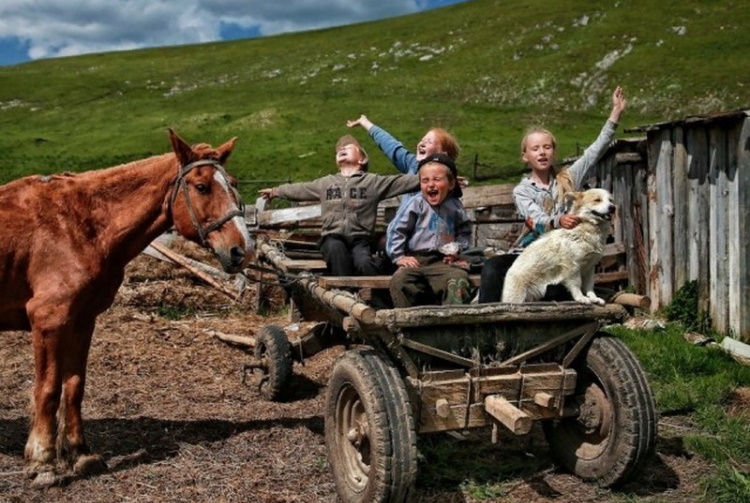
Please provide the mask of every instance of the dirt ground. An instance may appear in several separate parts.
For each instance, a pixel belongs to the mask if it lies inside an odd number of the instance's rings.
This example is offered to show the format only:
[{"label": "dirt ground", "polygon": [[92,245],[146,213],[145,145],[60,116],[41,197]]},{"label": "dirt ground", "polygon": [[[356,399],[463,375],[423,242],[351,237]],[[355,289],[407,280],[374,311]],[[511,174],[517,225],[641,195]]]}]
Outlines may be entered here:
[{"label": "dirt ground", "polygon": [[[336,488],[327,464],[322,411],[326,381],[340,347],[327,350],[294,367],[293,394],[283,404],[263,401],[253,383],[242,383],[242,366],[251,356],[241,347],[220,341],[214,334],[253,335],[265,324],[288,325],[286,315],[262,316],[254,314],[249,293],[236,303],[184,270],[142,255],[129,265],[127,277],[112,308],[99,318],[89,361],[84,416],[88,442],[94,451],[102,454],[110,467],[106,474],[74,480],[64,486],[41,490],[31,488],[22,471],[33,369],[29,335],[21,332],[0,333],[0,502],[269,502],[337,502]],[[614,493],[585,483],[557,468],[549,457],[547,446],[537,430],[525,437],[501,436],[500,443],[481,453],[497,459],[498,466],[515,464],[521,467],[513,476],[470,472],[465,461],[489,439],[487,432],[475,432],[461,440],[443,433],[419,440],[430,448],[422,450],[416,500],[426,502],[502,501],[531,503],[614,502],[640,497],[654,502],[699,502],[703,492],[698,483],[709,467],[683,449],[681,437],[693,427],[679,416],[661,419],[657,455],[640,478]],[[480,485],[503,487],[506,494],[476,494],[470,487]],[[185,315],[175,320],[164,315],[177,309]],[[445,459],[443,453],[455,448],[455,458]],[[524,468],[532,457],[534,469]]]}]

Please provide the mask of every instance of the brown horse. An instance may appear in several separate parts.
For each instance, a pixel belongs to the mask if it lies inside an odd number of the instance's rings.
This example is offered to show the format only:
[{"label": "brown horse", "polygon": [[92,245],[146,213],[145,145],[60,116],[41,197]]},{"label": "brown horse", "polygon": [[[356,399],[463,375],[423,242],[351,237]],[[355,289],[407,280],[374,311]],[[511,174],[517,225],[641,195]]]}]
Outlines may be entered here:
[{"label": "brown horse", "polygon": [[244,219],[242,202],[223,167],[235,144],[234,138],[215,149],[206,144],[189,145],[170,129],[169,134],[173,152],[102,170],[51,176],[28,176],[0,187],[0,324],[0,330],[31,330],[35,364],[32,419],[25,449],[26,470],[35,486],[44,487],[64,481],[69,475],[55,473],[58,458],[79,477],[107,469],[102,457],[91,453],[84,437],[81,412],[85,384],[87,359],[97,316],[110,307],[124,277],[125,265],[140,253],[153,239],[173,227],[184,237],[212,249],[226,272],[239,272],[254,248]]}]

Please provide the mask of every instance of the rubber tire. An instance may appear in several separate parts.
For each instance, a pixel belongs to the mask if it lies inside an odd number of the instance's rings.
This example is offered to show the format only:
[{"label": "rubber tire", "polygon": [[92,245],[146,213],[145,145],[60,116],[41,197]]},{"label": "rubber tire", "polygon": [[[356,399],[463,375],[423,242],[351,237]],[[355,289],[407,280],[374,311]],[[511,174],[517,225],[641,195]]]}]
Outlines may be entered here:
[{"label": "rubber tire", "polygon": [[[329,462],[340,499],[345,503],[402,502],[409,498],[417,475],[417,438],[413,413],[404,383],[396,368],[371,349],[348,350],[337,359],[330,378],[326,396],[325,421],[325,433]],[[347,437],[349,430],[362,432],[364,428],[364,433],[358,438],[359,444]],[[361,425],[358,430],[353,427],[357,424]]]},{"label": "rubber tire", "polygon": [[543,429],[550,446],[553,455],[560,464],[582,479],[595,482],[602,487],[611,487],[619,485],[637,474],[654,451],[658,420],[654,398],[645,373],[638,360],[628,347],[620,340],[600,333],[572,365],[578,373],[575,396],[580,401],[589,389],[589,397],[605,398],[606,406],[589,410],[603,411],[599,432],[587,432],[584,423],[576,417],[544,422]]},{"label": "rubber tire", "polygon": [[266,325],[260,331],[256,339],[254,350],[255,359],[266,359],[267,367],[261,378],[259,385],[259,393],[265,400],[276,401],[283,397],[286,388],[292,374],[292,363],[291,345],[283,329],[275,325]]}]

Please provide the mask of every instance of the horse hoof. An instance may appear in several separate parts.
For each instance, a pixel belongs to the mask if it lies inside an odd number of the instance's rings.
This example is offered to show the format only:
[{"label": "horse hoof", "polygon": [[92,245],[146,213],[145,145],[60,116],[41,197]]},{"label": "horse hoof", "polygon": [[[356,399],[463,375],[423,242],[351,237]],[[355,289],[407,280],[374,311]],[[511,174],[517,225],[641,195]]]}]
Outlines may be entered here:
[{"label": "horse hoof", "polygon": [[73,467],[73,474],[86,476],[99,474],[107,471],[109,467],[100,455],[95,454],[81,455],[76,461]]},{"label": "horse hoof", "polygon": [[44,471],[36,474],[31,482],[31,487],[38,489],[45,489],[58,484],[59,480],[58,476],[52,471]]}]

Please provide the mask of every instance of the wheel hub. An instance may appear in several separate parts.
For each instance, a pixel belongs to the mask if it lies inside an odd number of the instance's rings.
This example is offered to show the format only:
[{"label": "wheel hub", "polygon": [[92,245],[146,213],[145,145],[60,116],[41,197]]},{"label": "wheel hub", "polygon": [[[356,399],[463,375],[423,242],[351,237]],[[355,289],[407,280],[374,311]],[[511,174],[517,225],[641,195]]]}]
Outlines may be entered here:
[{"label": "wheel hub", "polygon": [[606,437],[609,431],[611,423],[611,405],[604,392],[599,386],[593,384],[588,386],[582,398],[579,408],[579,415],[577,419],[584,429],[586,435],[596,435]]}]

